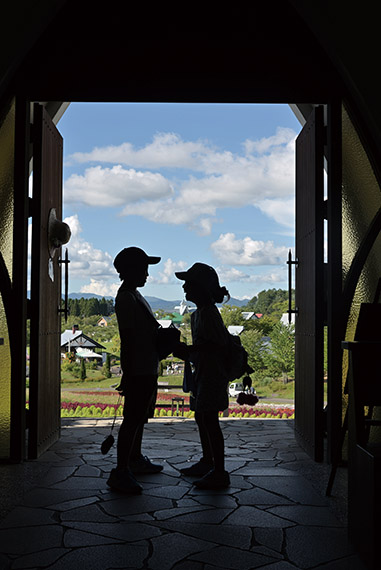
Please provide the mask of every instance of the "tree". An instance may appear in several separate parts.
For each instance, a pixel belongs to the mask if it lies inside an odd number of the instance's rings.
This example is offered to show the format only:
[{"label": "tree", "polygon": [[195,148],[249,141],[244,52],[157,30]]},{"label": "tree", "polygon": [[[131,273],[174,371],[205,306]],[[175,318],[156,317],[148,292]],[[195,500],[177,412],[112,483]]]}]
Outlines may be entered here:
[{"label": "tree", "polygon": [[281,322],[274,326],[271,336],[271,348],[266,355],[265,361],[269,369],[273,376],[277,376],[286,375],[287,380],[290,376],[294,378],[295,368],[295,348],[294,327],[292,324],[288,325],[283,325]]},{"label": "tree", "polygon": [[221,307],[221,316],[226,327],[233,325],[238,326],[244,324],[244,319],[242,316],[242,309],[238,307],[234,306],[226,305],[226,304]]},{"label": "tree", "polygon": [[110,364],[110,356],[107,352],[105,362],[103,366],[103,373],[107,379],[111,377]]},{"label": "tree", "polygon": [[263,290],[255,296],[247,303],[246,308],[247,310],[268,315],[280,312],[279,317],[284,312],[284,308],[287,308],[288,291],[274,288],[275,289]]},{"label": "tree", "polygon": [[254,372],[259,372],[263,370],[264,364],[264,350],[265,350],[263,337],[260,331],[254,330],[246,330],[241,333],[240,338],[243,346],[246,350],[248,354],[248,361],[249,365],[253,368]]},{"label": "tree", "polygon": [[84,358],[81,358],[80,371],[80,378],[83,382],[86,378],[86,367]]},{"label": "tree", "polygon": [[258,319],[251,319],[245,322],[245,330],[254,330],[260,332],[264,336],[270,336],[273,328],[279,319],[278,319],[272,315],[264,315]]}]

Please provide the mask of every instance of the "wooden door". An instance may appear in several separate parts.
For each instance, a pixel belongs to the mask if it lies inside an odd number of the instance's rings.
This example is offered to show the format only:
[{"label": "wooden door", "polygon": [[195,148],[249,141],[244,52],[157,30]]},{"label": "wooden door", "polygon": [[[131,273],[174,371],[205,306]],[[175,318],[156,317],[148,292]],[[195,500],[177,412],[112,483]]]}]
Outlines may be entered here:
[{"label": "wooden door", "polygon": [[49,223],[54,222],[54,217],[61,221],[62,211],[62,167],[63,139],[41,104],[34,106],[33,133],[33,186],[32,209],[32,250],[31,273],[30,328],[30,385],[29,408],[29,430],[28,453],[30,458],[36,458],[60,437],[60,349],[61,317],[59,312],[61,301],[61,272],[59,260],[60,249],[51,249],[48,235]]},{"label": "wooden door", "polygon": [[324,170],[323,155],[324,135],[323,107],[317,107],[307,121],[296,141],[296,256],[297,262],[295,274],[295,302],[297,310],[295,321],[295,433],[300,444],[315,461],[323,461],[324,414],[323,409],[323,343],[324,321],[324,258],[323,251],[324,229]]}]

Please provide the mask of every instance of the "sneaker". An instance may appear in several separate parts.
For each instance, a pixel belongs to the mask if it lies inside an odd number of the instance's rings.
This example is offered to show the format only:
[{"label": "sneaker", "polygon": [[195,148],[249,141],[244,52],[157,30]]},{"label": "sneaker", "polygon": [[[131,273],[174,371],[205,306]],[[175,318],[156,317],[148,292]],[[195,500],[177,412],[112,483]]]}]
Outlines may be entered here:
[{"label": "sneaker", "polygon": [[142,493],[142,487],[136,480],[128,469],[112,469],[109,478],[106,484],[114,490],[127,494],[132,494],[136,495]]},{"label": "sneaker", "polygon": [[129,466],[132,473],[137,474],[153,474],[161,472],[163,470],[163,466],[159,464],[155,464],[151,462],[147,456],[140,455],[142,456],[136,459],[130,460]]},{"label": "sneaker", "polygon": [[202,459],[196,463],[189,467],[187,467],[180,469],[180,472],[185,475],[190,476],[203,476],[207,474],[213,467],[213,464],[210,463]]},{"label": "sneaker", "polygon": [[218,472],[213,469],[212,468],[205,476],[200,479],[195,481],[194,484],[197,488],[202,489],[223,489],[229,487],[230,483],[230,477],[227,471]]}]

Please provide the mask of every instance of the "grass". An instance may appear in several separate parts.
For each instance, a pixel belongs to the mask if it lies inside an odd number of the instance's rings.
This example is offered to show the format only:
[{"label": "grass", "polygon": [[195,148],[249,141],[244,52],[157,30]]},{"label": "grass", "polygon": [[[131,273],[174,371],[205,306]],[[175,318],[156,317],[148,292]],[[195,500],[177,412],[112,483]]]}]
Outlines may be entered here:
[{"label": "grass", "polygon": [[281,382],[274,381],[267,385],[259,385],[255,386],[256,392],[259,397],[268,398],[294,399],[294,381],[284,384]]},{"label": "grass", "polygon": [[[89,378],[84,381],[76,378],[71,378],[66,374],[62,374],[61,393],[61,398],[63,402],[68,402],[112,404],[116,404],[118,400],[118,396],[114,386],[120,383],[120,376],[113,376],[110,378],[105,378],[100,372],[89,370],[88,373]],[[273,381],[265,386],[254,385],[258,396],[269,401],[277,399],[294,400],[294,381],[284,385],[282,382]],[[168,375],[159,377],[158,381],[167,384],[159,386],[157,404],[170,404],[171,398],[177,395],[183,397],[187,398],[187,395],[183,393],[181,388],[171,389],[171,386],[182,386],[183,375]],[[232,397],[229,402],[235,403],[237,397]]]}]

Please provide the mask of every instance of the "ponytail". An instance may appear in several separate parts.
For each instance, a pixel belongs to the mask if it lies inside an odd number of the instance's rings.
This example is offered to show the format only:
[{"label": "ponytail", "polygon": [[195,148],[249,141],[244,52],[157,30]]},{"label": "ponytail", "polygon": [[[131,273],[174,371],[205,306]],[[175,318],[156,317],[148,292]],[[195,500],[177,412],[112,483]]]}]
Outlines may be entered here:
[{"label": "ponytail", "polygon": [[225,297],[227,297],[227,302],[230,298],[230,295],[228,290],[224,286],[222,287],[218,287],[213,293],[213,297],[215,302],[217,303],[221,303],[223,302]]}]

